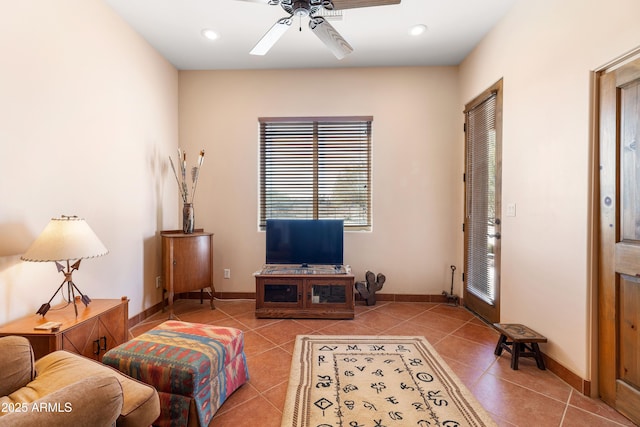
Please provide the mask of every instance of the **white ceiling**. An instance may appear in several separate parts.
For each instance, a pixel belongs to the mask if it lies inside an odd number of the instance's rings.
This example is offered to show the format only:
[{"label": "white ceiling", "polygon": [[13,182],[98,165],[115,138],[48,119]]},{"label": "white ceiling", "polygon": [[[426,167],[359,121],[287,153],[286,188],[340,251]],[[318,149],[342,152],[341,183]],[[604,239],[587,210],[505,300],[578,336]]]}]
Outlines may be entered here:
[{"label": "white ceiling", "polygon": [[[278,19],[288,15],[279,5],[273,6],[256,2],[233,0],[104,0],[158,51],[180,70],[245,69],[314,68],[381,66],[413,66],[458,65],[517,0],[402,0],[400,4],[344,10],[342,20],[329,22],[354,47],[354,52],[339,61],[308,28],[308,18],[302,18],[302,31],[297,17],[292,26],[265,56],[253,56],[248,52]],[[425,24],[429,29],[420,36],[409,36],[408,29],[415,24]],[[214,30],[220,37],[214,41],[206,40],[200,33],[205,27]]]}]

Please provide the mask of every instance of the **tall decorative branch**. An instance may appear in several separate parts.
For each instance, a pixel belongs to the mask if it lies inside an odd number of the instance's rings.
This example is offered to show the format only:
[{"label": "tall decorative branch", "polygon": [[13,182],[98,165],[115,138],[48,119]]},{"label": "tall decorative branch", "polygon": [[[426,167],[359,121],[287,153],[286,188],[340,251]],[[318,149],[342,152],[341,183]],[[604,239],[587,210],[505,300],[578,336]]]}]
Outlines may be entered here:
[{"label": "tall decorative branch", "polygon": [[195,192],[196,190],[199,177],[200,168],[201,168],[204,159],[204,155],[205,153],[203,148],[200,152],[197,163],[197,166],[192,167],[192,203],[195,196]]},{"label": "tall decorative branch", "polygon": [[184,152],[178,147],[178,155],[180,170],[180,174],[181,180],[179,177],[178,172],[171,157],[169,157],[170,162],[180,193],[182,199],[184,203],[193,203],[199,177],[200,169],[203,163],[205,153],[204,149],[201,150],[198,158],[197,165],[192,168],[191,173],[191,199],[189,199],[189,190],[187,182],[187,163],[186,152]]}]

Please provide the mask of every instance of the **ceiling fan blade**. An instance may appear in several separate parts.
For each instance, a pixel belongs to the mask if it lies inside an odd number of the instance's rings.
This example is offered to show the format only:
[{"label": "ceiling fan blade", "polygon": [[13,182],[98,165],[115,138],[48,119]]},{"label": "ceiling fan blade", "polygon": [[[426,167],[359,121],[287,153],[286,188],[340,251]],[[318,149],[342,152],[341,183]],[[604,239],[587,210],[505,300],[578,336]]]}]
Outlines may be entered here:
[{"label": "ceiling fan blade", "polygon": [[265,55],[271,48],[282,36],[290,27],[292,23],[291,17],[286,17],[278,20],[260,40],[250,52],[250,54],[255,55]]},{"label": "ceiling fan blade", "polygon": [[337,31],[337,30],[322,17],[310,17],[309,26],[315,34],[329,49],[338,59],[343,59],[346,55],[351,53],[353,49],[349,44]]},{"label": "ceiling fan blade", "polygon": [[[249,2],[256,3],[268,4],[272,4],[275,2],[268,0],[236,0],[239,1]],[[278,4],[277,0],[275,3],[276,4]]]},{"label": "ceiling fan blade", "polygon": [[333,0],[334,10],[340,10],[344,9],[357,8],[377,6],[381,6],[399,4],[402,0]]}]

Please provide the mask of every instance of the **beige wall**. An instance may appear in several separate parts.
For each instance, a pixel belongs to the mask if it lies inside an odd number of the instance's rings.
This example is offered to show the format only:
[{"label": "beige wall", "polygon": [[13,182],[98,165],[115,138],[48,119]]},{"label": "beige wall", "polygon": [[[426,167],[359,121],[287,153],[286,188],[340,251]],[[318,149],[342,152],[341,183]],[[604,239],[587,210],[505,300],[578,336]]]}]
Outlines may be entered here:
[{"label": "beige wall", "polygon": [[130,299],[130,315],[136,314],[161,300],[153,283],[158,270],[159,251],[155,234],[160,228],[177,223],[177,197],[174,187],[166,188],[166,156],[176,148],[178,132],[178,72],[152,49],[100,0],[21,0],[3,2],[0,17],[0,55],[3,59],[0,75],[0,271],[0,324],[35,311],[48,300],[62,280],[53,263],[26,263],[18,259],[52,218],[64,214],[83,216],[110,251],[107,256],[83,261],[74,278],[80,289],[92,298],[118,298],[126,294]]},{"label": "beige wall", "polygon": [[[639,4],[636,0],[597,2],[543,0],[520,2],[459,67],[314,70],[177,72],[99,0],[23,0],[4,3],[0,21],[0,53],[4,59],[0,86],[0,324],[38,309],[61,281],[52,264],[23,263],[19,257],[53,216],[73,214],[84,216],[110,250],[109,256],[85,261],[74,277],[81,289],[94,298],[130,296],[132,316],[161,300],[153,280],[160,270],[157,230],[178,226],[177,191],[165,161],[179,143],[193,158],[202,147],[208,150],[196,201],[196,225],[215,233],[216,289],[225,292],[253,292],[252,274],[264,260],[264,234],[257,231],[257,116],[374,115],[373,168],[373,232],[347,233],[344,254],[360,280],[366,269],[387,274],[384,293],[436,294],[449,287],[451,263],[462,269],[462,198],[463,138],[461,130],[463,105],[499,78],[504,77],[503,203],[517,203],[517,217],[503,217],[502,320],[526,323],[550,338],[544,350],[581,377],[592,378],[592,292],[588,283],[590,71],[640,45]],[[222,268],[231,268],[231,279],[222,279]],[[456,275],[456,292],[460,293],[460,274]]]},{"label": "beige wall", "polygon": [[[402,294],[439,294],[450,285],[450,264],[461,266],[462,180],[462,119],[457,82],[457,67],[255,71],[180,71],[180,143],[193,158],[202,147],[207,152],[196,199],[196,226],[214,232],[216,290],[226,292],[255,292],[255,284],[252,274],[264,264],[265,234],[258,231],[258,116],[279,116],[373,115],[373,232],[348,232],[345,237],[345,262],[351,265],[358,280],[364,280],[364,271],[382,272],[388,277],[383,292]],[[231,268],[231,279],[222,279],[223,268]]]},{"label": "beige wall", "polygon": [[502,237],[502,321],[524,323],[548,337],[549,343],[543,346],[544,351],[583,378],[593,378],[591,353],[595,344],[593,338],[595,313],[591,313],[592,295],[588,272],[589,216],[591,71],[640,45],[640,27],[637,22],[640,11],[640,2],[633,0],[616,0],[608,2],[586,2],[579,0],[521,1],[460,66],[460,104],[467,102],[500,78],[504,77],[503,211],[508,203],[516,203],[517,217],[503,217]]}]

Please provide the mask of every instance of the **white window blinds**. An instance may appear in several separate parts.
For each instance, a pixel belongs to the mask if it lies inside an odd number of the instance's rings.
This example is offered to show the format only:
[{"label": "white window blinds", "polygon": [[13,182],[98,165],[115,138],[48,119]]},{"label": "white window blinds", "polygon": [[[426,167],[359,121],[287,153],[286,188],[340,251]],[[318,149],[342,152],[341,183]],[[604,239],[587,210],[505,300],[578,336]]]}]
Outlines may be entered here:
[{"label": "white window blinds", "polygon": [[373,117],[294,118],[260,118],[260,226],[264,227],[267,219],[278,218],[322,219],[343,219],[346,229],[368,229],[371,225],[371,126]]},{"label": "white window blinds", "polygon": [[467,290],[489,304],[494,304],[496,296],[494,254],[497,233],[496,228],[496,133],[496,94],[494,93],[477,106],[467,112],[467,157],[466,190],[467,254],[468,269]]}]

